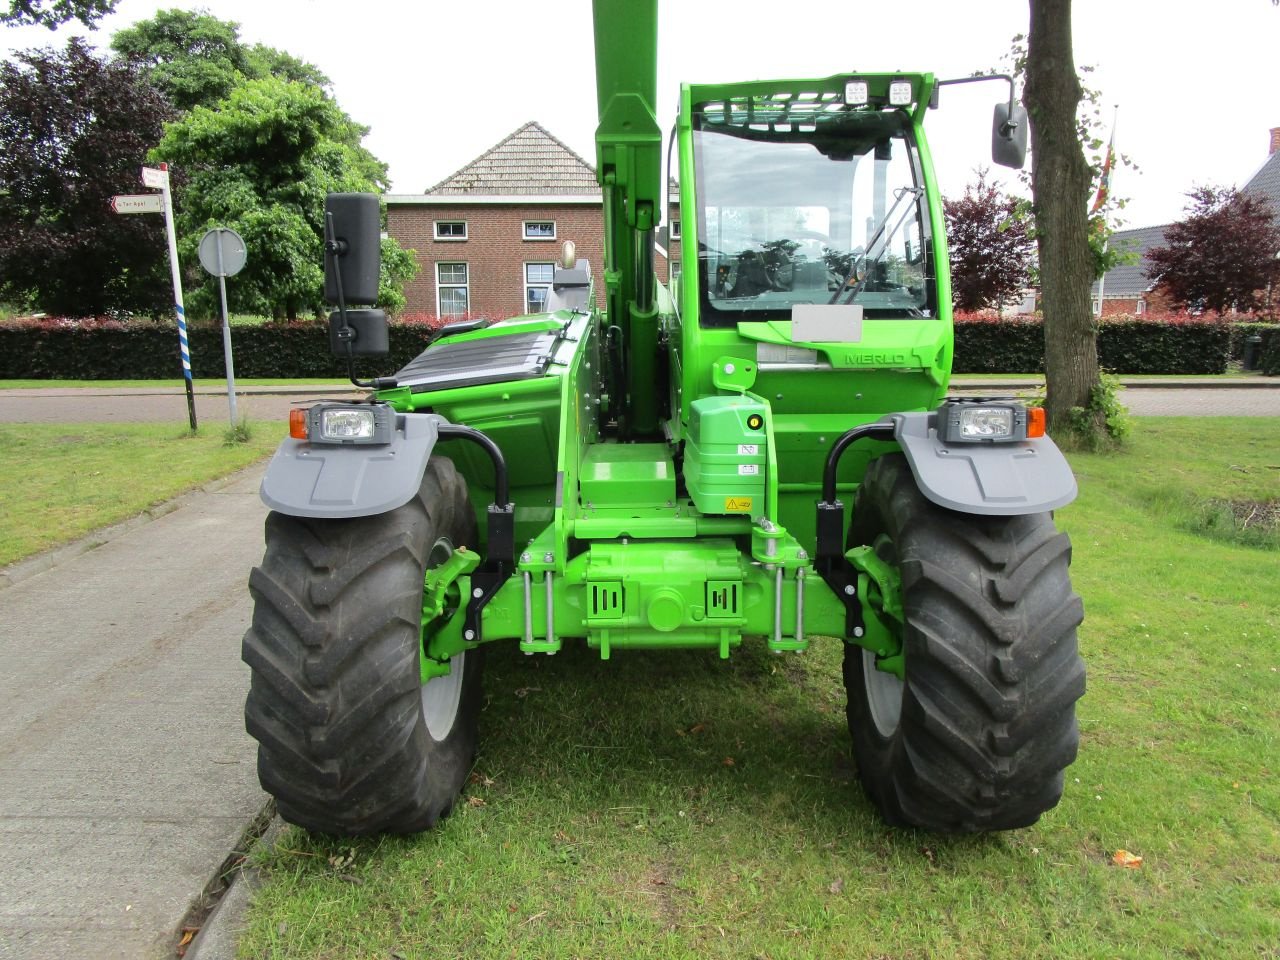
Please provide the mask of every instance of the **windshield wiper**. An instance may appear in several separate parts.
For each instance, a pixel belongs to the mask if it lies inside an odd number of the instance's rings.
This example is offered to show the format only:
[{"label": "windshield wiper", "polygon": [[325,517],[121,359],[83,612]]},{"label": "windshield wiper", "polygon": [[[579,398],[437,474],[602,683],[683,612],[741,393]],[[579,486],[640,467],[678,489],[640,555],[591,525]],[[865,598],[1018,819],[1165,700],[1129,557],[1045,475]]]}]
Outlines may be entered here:
[{"label": "windshield wiper", "polygon": [[[851,303],[862,290],[871,276],[872,268],[880,262],[888,248],[893,237],[911,212],[912,208],[910,204],[904,207],[896,222],[886,233],[886,228],[903,201],[909,195],[917,200],[923,193],[923,188],[907,188],[903,187],[895,191],[895,201],[876,227],[861,257],[856,257],[852,260],[849,270],[827,303],[834,304],[838,302]],[[862,279],[849,288],[848,284],[858,272],[859,263],[866,266]],[[848,286],[848,293],[843,301],[838,300]],[[879,248],[873,259],[868,257],[876,249],[878,244]]]}]

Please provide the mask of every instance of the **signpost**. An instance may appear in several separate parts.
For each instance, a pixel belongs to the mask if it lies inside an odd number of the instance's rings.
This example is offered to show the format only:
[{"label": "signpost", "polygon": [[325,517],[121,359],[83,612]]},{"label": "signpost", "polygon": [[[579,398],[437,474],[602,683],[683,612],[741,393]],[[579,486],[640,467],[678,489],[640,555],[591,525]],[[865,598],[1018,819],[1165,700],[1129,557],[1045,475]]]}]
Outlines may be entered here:
[{"label": "signpost", "polygon": [[237,420],[231,335],[228,314],[225,277],[236,275],[245,265],[247,255],[244,241],[237,232],[228,228],[217,227],[210,230],[203,236],[199,245],[198,254],[201,265],[209,273],[218,277],[221,299],[223,343],[227,380],[227,389],[231,427],[235,428]]},{"label": "signpost", "polygon": [[159,168],[142,167],[141,179],[144,186],[161,190],[161,194],[118,195],[111,198],[110,205],[117,214],[163,213],[165,217],[167,238],[173,285],[181,355],[184,375],[190,428],[194,431],[197,427],[189,344],[186,326],[172,208],[172,202],[167,165],[162,163]]},{"label": "signpost", "polygon": [[161,213],[163,209],[163,200],[162,195],[154,194],[143,194],[141,195],[119,195],[112,197],[110,203],[113,211],[120,214]]}]

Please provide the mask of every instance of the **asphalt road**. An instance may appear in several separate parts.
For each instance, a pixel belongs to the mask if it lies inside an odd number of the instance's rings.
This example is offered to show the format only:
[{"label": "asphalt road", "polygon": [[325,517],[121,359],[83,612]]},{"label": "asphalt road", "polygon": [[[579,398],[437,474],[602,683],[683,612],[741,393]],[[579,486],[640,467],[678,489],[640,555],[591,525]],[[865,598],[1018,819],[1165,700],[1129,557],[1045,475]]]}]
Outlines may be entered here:
[{"label": "asphalt road", "polygon": [[[187,422],[186,396],[180,384],[164,386],[126,389],[78,388],[0,390],[0,422],[66,423],[77,422]],[[1121,399],[1135,416],[1280,416],[1280,378],[1251,378],[1235,386],[1232,381],[1179,381],[1176,386],[1157,385],[1160,381],[1134,381],[1122,391]],[[315,386],[263,387],[239,391],[237,398],[238,415],[281,423],[283,436],[290,408],[322,398],[352,398],[361,394],[354,387]],[[229,425],[229,407],[225,390],[203,388],[196,394],[197,418],[200,425]],[[961,382],[953,392],[986,393],[1032,392],[1026,381],[1000,380],[985,384]]]},{"label": "asphalt road", "polygon": [[0,831],[0,958],[19,960],[89,957],[99,960],[148,960],[174,956],[179,924],[267,801],[256,780],[254,743],[245,733],[241,711],[250,673],[239,657],[239,643],[250,617],[247,571],[262,557],[264,509],[257,496],[261,464],[215,487],[185,497],[178,509],[23,579],[23,564],[5,571],[18,581],[0,590]]}]

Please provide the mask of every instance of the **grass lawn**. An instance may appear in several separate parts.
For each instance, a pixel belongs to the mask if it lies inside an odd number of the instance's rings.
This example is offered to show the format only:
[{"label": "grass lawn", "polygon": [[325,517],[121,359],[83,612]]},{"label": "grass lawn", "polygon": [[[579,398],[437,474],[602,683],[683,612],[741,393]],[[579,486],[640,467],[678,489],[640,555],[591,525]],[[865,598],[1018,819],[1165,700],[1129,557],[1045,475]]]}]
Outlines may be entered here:
[{"label": "grass lawn", "polygon": [[0,424],[0,441],[6,454],[0,460],[0,483],[5,509],[0,512],[0,566],[73,539],[100,527],[129,518],[150,507],[249,464],[271,452],[278,445],[281,431],[278,424],[252,423],[250,442],[225,445],[223,428],[206,426],[195,435],[173,424],[92,424]]},{"label": "grass lawn", "polygon": [[[1234,541],[1204,496],[1242,503],[1280,498],[1280,421],[1140,419],[1129,449],[1119,456],[1073,455],[1082,497],[1057,517],[1076,545],[1073,576],[1087,607],[1080,640],[1089,671],[1089,692],[1079,705],[1082,753],[1067,773],[1063,802],[1031,829],[991,836],[947,838],[883,827],[860,791],[850,764],[837,641],[799,656],[772,657],[751,644],[724,663],[707,654],[620,652],[605,665],[580,646],[552,658],[520,656],[510,643],[489,650],[480,757],[459,809],[437,830],[415,838],[317,839],[292,829],[258,859],[267,872],[240,948],[242,957],[811,958],[1277,958],[1280,947],[1280,553],[1273,535],[1250,547]],[[1137,870],[1112,865],[1121,848],[1145,858]]]}]

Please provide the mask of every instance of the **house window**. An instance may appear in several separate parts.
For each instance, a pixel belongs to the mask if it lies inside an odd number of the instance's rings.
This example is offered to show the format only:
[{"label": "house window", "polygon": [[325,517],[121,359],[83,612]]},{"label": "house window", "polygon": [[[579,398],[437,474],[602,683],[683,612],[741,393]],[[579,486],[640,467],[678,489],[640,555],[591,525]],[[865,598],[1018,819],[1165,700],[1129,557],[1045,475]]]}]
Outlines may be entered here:
[{"label": "house window", "polygon": [[525,240],[554,240],[556,236],[555,221],[525,221],[523,225],[523,234]]},{"label": "house window", "polygon": [[467,239],[467,221],[435,221],[435,240],[458,241]]},{"label": "house window", "polygon": [[525,296],[527,311],[532,314],[546,311],[547,298],[554,278],[554,263],[525,263]]},{"label": "house window", "polygon": [[441,317],[457,317],[466,315],[469,307],[468,268],[467,263],[436,263],[437,281],[437,314]]},{"label": "house window", "polygon": [[669,232],[669,236],[671,240],[681,240],[681,224],[679,220],[672,220],[670,223]]},{"label": "house window", "polygon": [[681,275],[682,267],[681,261],[676,260],[672,260],[669,265],[670,277],[672,281],[678,280]]},{"label": "house window", "polygon": [[1135,308],[1135,313],[1139,315],[1144,314],[1148,308],[1145,299],[1138,298]]}]

